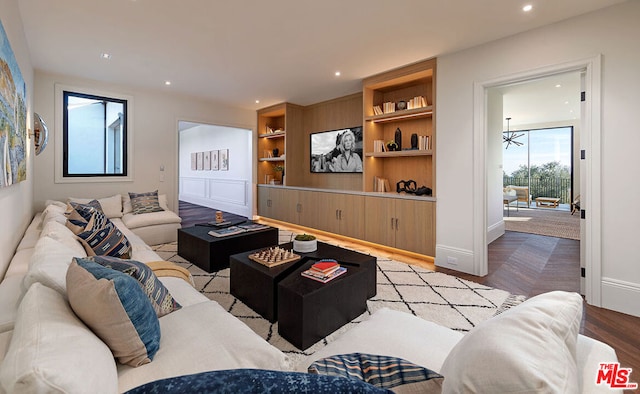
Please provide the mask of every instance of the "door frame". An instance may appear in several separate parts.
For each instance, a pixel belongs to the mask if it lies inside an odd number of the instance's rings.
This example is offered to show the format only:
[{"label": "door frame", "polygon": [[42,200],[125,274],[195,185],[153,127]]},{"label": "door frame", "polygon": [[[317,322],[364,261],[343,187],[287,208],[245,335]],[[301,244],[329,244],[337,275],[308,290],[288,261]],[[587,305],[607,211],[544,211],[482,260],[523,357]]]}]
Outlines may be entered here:
[{"label": "door frame", "polygon": [[602,55],[507,75],[484,81],[474,83],[474,109],[473,132],[474,169],[473,180],[474,193],[473,210],[473,227],[474,273],[481,276],[488,274],[487,214],[487,173],[487,135],[488,131],[487,118],[487,89],[551,76],[572,71],[584,73],[584,89],[586,99],[583,103],[581,117],[581,151],[585,152],[585,182],[581,182],[581,203],[583,209],[588,213],[585,218],[585,230],[581,242],[585,242],[585,294],[587,303],[601,307],[602,258],[601,217],[601,72]]}]

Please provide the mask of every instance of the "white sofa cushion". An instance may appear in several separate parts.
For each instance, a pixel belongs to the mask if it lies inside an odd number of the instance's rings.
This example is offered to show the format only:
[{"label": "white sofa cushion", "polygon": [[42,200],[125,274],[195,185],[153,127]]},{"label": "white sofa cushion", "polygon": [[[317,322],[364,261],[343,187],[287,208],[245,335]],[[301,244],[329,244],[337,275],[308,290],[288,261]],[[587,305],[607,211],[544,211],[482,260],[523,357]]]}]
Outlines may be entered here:
[{"label": "white sofa cushion", "polygon": [[56,204],[49,204],[42,213],[42,220],[40,230],[47,222],[54,220],[62,224],[66,224],[67,218],[65,215],[66,208],[67,207],[63,208]]},{"label": "white sofa cushion", "polygon": [[33,219],[27,228],[21,240],[16,249],[18,251],[26,249],[30,249],[34,247],[40,235],[40,231],[42,227],[43,216],[41,212],[40,212],[35,215]]},{"label": "white sofa cushion", "polygon": [[226,311],[218,304],[212,301],[208,301],[185,307],[159,319],[162,335],[159,349],[152,363],[136,367],[118,364],[118,391],[124,392],[145,383],[164,378],[213,370],[248,368],[279,370],[289,369],[286,355],[265,341],[242,322]]},{"label": "white sofa cushion", "polygon": [[27,273],[31,257],[33,254],[35,249],[33,248],[18,250],[14,255],[5,274],[5,278],[13,276],[23,276]]},{"label": "white sofa cushion", "polygon": [[390,356],[401,358],[429,369],[438,372],[450,351],[463,336],[463,334],[429,321],[424,320],[408,313],[382,308],[374,313],[369,319],[362,322],[333,341],[319,351],[304,359],[296,366],[296,370],[306,372],[309,365],[319,359],[339,354],[362,353]]},{"label": "white sofa cushion", "polygon": [[158,278],[165,286],[169,291],[173,297],[183,308],[190,305],[210,301],[207,297],[201,293],[195,290],[193,286],[183,279],[176,277],[159,277]]},{"label": "white sofa cushion", "polygon": [[[119,194],[114,195],[114,196],[96,199],[100,203],[102,210],[107,218],[109,219],[122,217],[122,196]],[[95,199],[79,198],[69,197],[68,200],[70,202],[74,202],[82,204],[86,204]]]},{"label": "white sofa cushion", "polygon": [[4,279],[0,284],[0,310],[0,333],[13,330],[18,308],[22,298],[22,276],[12,276]]},{"label": "white sofa cushion", "polygon": [[86,257],[86,253],[82,256],[59,241],[49,237],[42,237],[37,243],[29,265],[29,269],[23,281],[23,287],[26,291],[33,284],[38,282],[57,291],[66,298],[66,273],[69,265],[74,257]]},{"label": "white sofa cushion", "polygon": [[171,223],[180,223],[181,219],[178,215],[171,211],[161,211],[157,212],[153,212],[141,214],[128,213],[122,216],[122,220],[127,227],[133,230],[137,228]]},{"label": "white sofa cushion", "polygon": [[77,257],[86,256],[86,252],[84,247],[78,240],[77,236],[66,226],[56,221],[50,221],[44,225],[40,237],[48,237],[57,240],[75,252]]},{"label": "white sofa cushion", "polygon": [[55,291],[39,284],[34,284],[26,294],[20,306],[15,327],[6,356],[0,367],[0,384],[7,393],[43,393],[47,392],[70,393],[89,393],[98,391],[114,394],[117,390],[117,378],[115,362],[112,354],[106,345],[77,318],[65,300]]},{"label": "white sofa cushion", "polygon": [[445,376],[443,393],[484,392],[500,393],[515,392],[521,393],[528,392],[578,393],[579,384],[576,357],[576,345],[583,307],[582,297],[576,293],[556,291],[536,296],[513,308],[491,319],[484,321],[467,333],[452,350],[442,366],[441,374]]}]

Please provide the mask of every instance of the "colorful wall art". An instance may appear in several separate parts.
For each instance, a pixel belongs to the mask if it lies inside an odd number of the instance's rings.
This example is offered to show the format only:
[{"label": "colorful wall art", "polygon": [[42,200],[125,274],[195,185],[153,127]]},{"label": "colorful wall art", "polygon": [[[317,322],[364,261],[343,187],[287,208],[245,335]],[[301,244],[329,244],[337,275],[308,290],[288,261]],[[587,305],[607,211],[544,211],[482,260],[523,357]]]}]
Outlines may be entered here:
[{"label": "colorful wall art", "polygon": [[5,187],[26,180],[26,137],[26,86],[2,24],[0,21],[0,187]]}]

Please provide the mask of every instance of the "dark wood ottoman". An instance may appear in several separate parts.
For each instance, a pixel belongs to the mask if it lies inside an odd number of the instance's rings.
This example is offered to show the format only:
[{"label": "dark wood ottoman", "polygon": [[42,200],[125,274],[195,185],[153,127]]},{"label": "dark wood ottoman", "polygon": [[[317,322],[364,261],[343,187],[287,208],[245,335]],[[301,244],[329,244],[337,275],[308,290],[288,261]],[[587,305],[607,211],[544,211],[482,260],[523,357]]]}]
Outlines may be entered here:
[{"label": "dark wood ottoman", "polygon": [[278,244],[278,229],[273,227],[262,230],[249,231],[235,235],[223,237],[214,237],[207,234],[213,227],[196,225],[196,226],[184,228],[178,230],[178,255],[184,258],[206,271],[211,272],[229,267],[229,258],[231,255],[250,250],[262,248]]},{"label": "dark wood ottoman", "polygon": [[301,276],[301,272],[307,269],[318,260],[307,258],[303,265],[278,284],[278,331],[281,336],[299,349],[304,350],[357,317],[366,311],[367,289],[367,278],[366,271],[358,267],[347,267],[347,272],[327,283],[323,283]]},{"label": "dark wood ottoman", "polygon": [[283,264],[270,268],[249,259],[248,256],[256,251],[255,250],[230,256],[230,293],[266,319],[273,323],[277,320],[277,286],[280,281],[289,275],[304,263],[304,259],[288,263]]}]

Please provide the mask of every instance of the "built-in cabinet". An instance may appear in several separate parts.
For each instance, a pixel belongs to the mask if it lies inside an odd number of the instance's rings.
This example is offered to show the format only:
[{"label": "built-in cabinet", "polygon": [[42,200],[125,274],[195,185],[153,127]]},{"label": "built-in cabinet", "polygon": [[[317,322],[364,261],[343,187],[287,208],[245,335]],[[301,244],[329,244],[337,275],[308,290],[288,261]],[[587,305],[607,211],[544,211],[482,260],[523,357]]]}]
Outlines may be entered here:
[{"label": "built-in cabinet", "polygon": [[[309,170],[309,133],[323,127],[328,128],[353,127],[353,113],[359,113],[359,107],[353,108],[357,97],[351,96],[304,108],[287,102],[258,110],[258,214],[261,216],[430,256],[435,256],[435,99],[436,59],[429,59],[363,79],[362,101],[363,149],[363,174],[311,174]],[[397,182],[414,180],[417,187],[426,186],[432,190],[432,196],[418,196],[396,192]],[[283,166],[285,170],[284,180],[279,179],[273,168],[274,164]],[[399,138],[400,148],[396,151],[381,147]],[[390,190],[380,191],[378,179],[386,180]],[[307,186],[316,185],[320,180],[327,189],[315,189]],[[274,178],[284,186],[264,185]]]},{"label": "built-in cabinet", "polygon": [[364,239],[371,242],[432,256],[435,252],[435,246],[433,240],[435,240],[435,203],[431,201],[424,201],[409,199],[393,199],[382,197],[374,197],[366,196],[365,201],[365,211],[374,213],[366,217],[365,235]]}]

